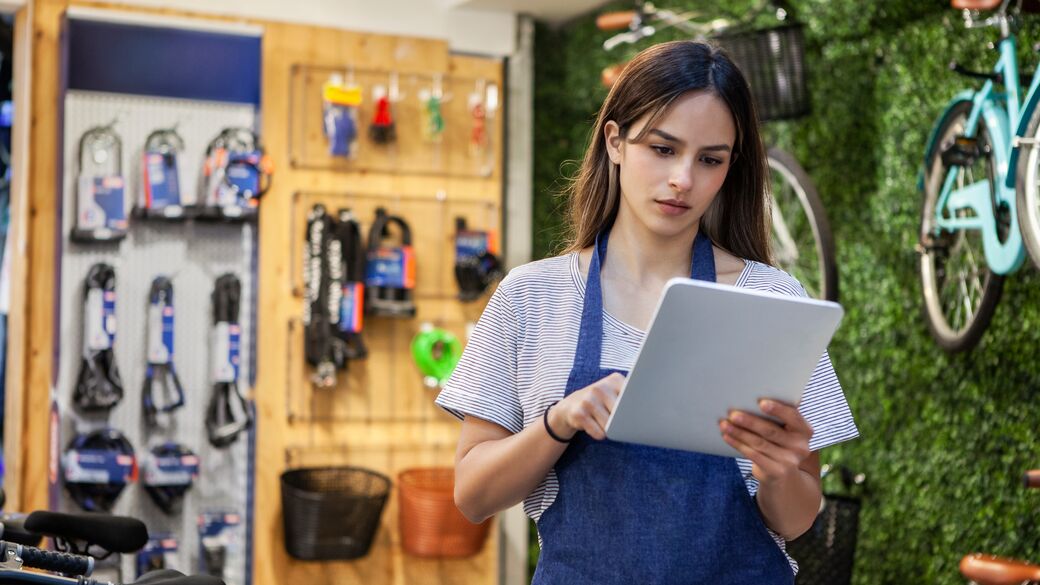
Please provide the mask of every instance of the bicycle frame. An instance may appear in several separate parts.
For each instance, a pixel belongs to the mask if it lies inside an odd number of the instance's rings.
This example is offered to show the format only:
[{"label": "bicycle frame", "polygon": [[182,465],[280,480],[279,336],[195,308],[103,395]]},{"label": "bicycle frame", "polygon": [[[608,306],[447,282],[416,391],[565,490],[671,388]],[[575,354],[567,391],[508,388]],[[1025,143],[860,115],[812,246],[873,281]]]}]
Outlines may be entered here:
[{"label": "bicycle frame", "polygon": [[[966,136],[975,137],[979,118],[984,119],[989,135],[997,180],[994,186],[997,206],[1004,205],[1009,210],[1011,226],[1006,242],[1001,243],[999,239],[987,179],[982,180],[958,189],[953,188],[960,168],[952,167],[945,178],[935,211],[935,230],[942,229],[952,231],[976,229],[982,232],[986,262],[994,273],[1004,275],[1016,271],[1024,261],[1026,253],[1017,219],[1015,181],[1020,149],[1030,141],[1020,139],[1040,98],[1037,89],[1040,84],[1040,69],[1033,75],[1023,108],[1020,101],[1020,88],[1015,36],[1009,34],[999,44],[1000,56],[994,71],[1005,79],[1006,92],[1002,95],[994,90],[994,80],[987,80],[978,91],[967,90],[957,95],[949,106],[970,101],[972,105],[964,131]],[[957,212],[966,209],[972,211],[973,217],[957,217]],[[929,153],[935,147],[934,142],[939,136],[932,135],[929,146]],[[1012,123],[1017,130],[1011,135]],[[1006,108],[1001,104],[1006,101]]]}]

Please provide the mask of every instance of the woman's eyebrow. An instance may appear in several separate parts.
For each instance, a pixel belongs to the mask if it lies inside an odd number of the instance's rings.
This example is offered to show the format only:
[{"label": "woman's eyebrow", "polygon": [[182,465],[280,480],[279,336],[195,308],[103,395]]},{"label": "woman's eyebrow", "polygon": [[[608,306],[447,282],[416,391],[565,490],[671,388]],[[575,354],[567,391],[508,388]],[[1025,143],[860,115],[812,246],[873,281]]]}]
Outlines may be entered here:
[{"label": "woman's eyebrow", "polygon": [[[648,131],[649,134],[654,134],[666,141],[675,143],[681,145],[686,145],[685,141],[664,131],[657,128],[653,128]],[[716,145],[704,146],[699,150],[708,151],[721,151],[728,152],[732,150],[730,146],[726,144],[718,144]]]}]

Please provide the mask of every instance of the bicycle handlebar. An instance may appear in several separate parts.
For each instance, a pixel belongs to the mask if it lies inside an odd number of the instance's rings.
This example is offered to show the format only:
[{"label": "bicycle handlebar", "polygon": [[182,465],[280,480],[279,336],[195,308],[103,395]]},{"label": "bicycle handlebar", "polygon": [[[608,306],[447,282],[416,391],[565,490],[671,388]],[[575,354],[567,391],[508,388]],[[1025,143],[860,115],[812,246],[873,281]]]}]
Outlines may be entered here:
[{"label": "bicycle handlebar", "polygon": [[9,569],[0,569],[0,584],[7,585],[111,585],[110,583],[102,582],[89,578],[82,577],[76,578],[71,578],[48,574]]},{"label": "bicycle handlebar", "polygon": [[609,12],[599,15],[596,19],[596,25],[598,29],[603,31],[624,29],[629,28],[636,18],[636,11],[632,10],[626,11]]},{"label": "bicycle handlebar", "polygon": [[1040,488],[1040,469],[1034,469],[1026,472],[1024,476],[1024,482],[1027,488]]},{"label": "bicycle handlebar", "polygon": [[22,560],[23,566],[69,575],[81,575],[88,578],[94,570],[94,558],[87,556],[82,556],[56,551],[50,551],[28,546],[8,543],[1,541],[3,551],[14,549],[16,556]]}]

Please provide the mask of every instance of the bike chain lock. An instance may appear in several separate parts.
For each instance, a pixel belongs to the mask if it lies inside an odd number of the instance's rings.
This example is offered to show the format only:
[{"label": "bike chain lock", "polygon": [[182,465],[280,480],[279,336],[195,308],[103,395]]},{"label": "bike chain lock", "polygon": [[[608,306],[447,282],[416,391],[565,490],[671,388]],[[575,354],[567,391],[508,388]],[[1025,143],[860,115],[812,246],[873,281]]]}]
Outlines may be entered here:
[{"label": "bike chain lock", "polygon": [[145,420],[151,427],[158,423],[158,413],[167,413],[185,405],[185,394],[173,363],[174,317],[172,282],[166,277],[160,276],[153,280],[149,295],[149,304],[147,324],[147,362],[146,373],[142,391],[142,401]]},{"label": "bike chain lock", "polygon": [[124,393],[121,379],[116,364],[113,349],[115,334],[115,289],[116,279],[114,267],[104,263],[98,263],[91,267],[85,282],[84,323],[84,335],[81,367],[73,394],[73,402],[77,408],[85,412],[108,411],[120,401]]},{"label": "bike chain lock", "polygon": [[253,420],[252,409],[237,383],[240,335],[239,320],[241,292],[241,283],[234,274],[224,274],[217,279],[212,296],[214,315],[214,381],[213,393],[207,409],[206,424],[209,441],[215,447],[222,448],[233,444],[239,435],[251,427]]}]

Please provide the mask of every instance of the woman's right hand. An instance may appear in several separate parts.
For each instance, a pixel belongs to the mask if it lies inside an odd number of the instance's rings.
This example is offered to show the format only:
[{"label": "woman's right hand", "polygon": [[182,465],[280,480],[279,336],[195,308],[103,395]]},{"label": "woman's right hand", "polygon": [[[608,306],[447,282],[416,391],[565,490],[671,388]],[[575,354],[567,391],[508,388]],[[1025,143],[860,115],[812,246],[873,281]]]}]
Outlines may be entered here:
[{"label": "woman's right hand", "polygon": [[606,439],[605,428],[625,380],[625,376],[619,373],[613,373],[588,386],[572,393],[551,407],[549,413],[548,421],[554,433],[565,439],[571,439],[578,431],[583,431],[596,440]]}]

